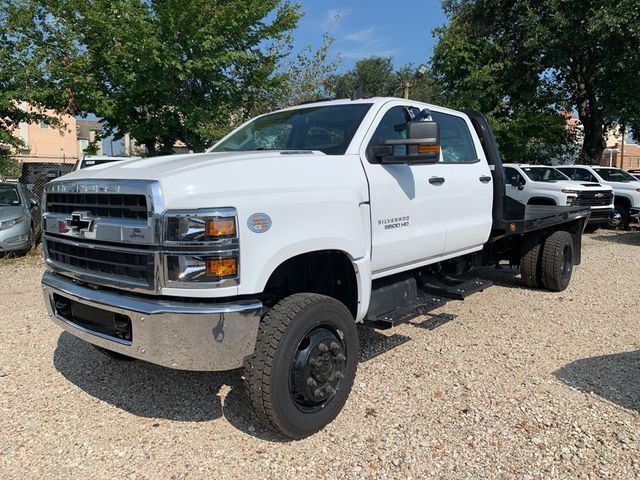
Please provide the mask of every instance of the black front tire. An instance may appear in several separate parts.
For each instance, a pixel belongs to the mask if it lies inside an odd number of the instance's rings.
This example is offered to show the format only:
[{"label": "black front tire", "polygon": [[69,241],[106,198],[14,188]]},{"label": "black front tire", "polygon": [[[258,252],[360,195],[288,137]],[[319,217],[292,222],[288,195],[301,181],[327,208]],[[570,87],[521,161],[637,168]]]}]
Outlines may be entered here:
[{"label": "black front tire", "polygon": [[299,293],[287,297],[276,304],[265,316],[260,325],[255,351],[245,365],[245,377],[251,404],[258,419],[268,428],[291,438],[299,439],[314,434],[335,419],[345,404],[352,387],[356,372],[359,352],[359,339],[354,319],[346,307],[337,300],[323,295],[308,293]]},{"label": "black front tire", "polygon": [[542,256],[542,280],[544,287],[551,291],[557,292],[565,290],[568,286],[570,281],[573,269],[573,243],[571,235],[565,231],[557,231],[550,235],[544,242]]},{"label": "black front tire", "polygon": [[620,204],[616,204],[615,207],[616,212],[620,215],[620,219],[619,223],[615,227],[616,229],[621,230],[628,230],[631,220],[629,208],[627,206]]},{"label": "black front tire", "polygon": [[28,236],[29,241],[29,245],[26,249],[21,252],[24,255],[28,254],[31,250],[35,248],[37,244],[37,240],[34,227],[32,226],[31,225]]}]

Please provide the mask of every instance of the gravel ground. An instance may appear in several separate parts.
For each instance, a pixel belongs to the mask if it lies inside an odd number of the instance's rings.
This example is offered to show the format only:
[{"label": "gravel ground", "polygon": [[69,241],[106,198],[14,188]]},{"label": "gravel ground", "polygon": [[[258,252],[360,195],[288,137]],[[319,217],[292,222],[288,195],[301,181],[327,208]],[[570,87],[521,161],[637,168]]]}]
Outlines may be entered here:
[{"label": "gravel ground", "polygon": [[521,289],[511,269],[484,271],[497,285],[462,302],[452,302],[426,316],[387,332],[361,329],[362,357],[354,388],[343,412],[332,424],[313,437],[295,443],[275,436],[257,425],[246,404],[239,371],[223,373],[177,372],[141,362],[122,363],[109,359],[52,324],[45,312],[38,283],[44,266],[38,255],[0,262],[0,309],[2,320],[0,348],[0,478],[138,478],[161,479],[204,478],[348,478],[459,479],[596,478],[627,479],[640,478],[640,314],[640,233],[615,233],[600,231],[585,237],[582,265],[576,269],[569,289],[561,294]]}]

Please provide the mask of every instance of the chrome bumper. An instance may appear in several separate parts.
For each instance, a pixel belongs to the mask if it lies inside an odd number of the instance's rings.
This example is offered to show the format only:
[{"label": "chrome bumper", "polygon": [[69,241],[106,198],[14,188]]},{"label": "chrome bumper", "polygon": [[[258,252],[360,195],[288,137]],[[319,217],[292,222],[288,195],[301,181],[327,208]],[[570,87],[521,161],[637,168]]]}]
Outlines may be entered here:
[{"label": "chrome bumper", "polygon": [[[132,357],[175,369],[210,371],[228,370],[242,366],[244,359],[254,351],[260,319],[263,308],[261,301],[247,300],[224,304],[186,303],[148,298],[103,290],[95,290],[78,284],[60,275],[47,271],[42,278],[44,298],[50,316],[55,323],[70,333],[92,344]],[[128,317],[131,323],[131,341],[87,329],[57,311],[54,295],[85,305]]]}]

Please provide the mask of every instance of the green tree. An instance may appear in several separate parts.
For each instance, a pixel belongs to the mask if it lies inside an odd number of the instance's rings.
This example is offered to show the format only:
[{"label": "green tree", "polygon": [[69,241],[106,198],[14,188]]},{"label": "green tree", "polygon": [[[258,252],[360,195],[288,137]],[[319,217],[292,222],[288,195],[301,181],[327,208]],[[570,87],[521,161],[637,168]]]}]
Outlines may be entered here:
[{"label": "green tree", "polygon": [[23,43],[12,45],[17,56],[37,55],[47,60],[32,73],[37,77],[52,79],[66,98],[66,111],[75,114],[93,112],[106,123],[106,134],[115,133],[117,138],[127,131],[151,153],[168,153],[178,139],[195,151],[203,149],[208,139],[226,127],[228,118],[242,115],[242,111],[282,85],[283,77],[276,72],[277,63],[288,53],[274,47],[283,36],[295,27],[300,16],[298,5],[276,0],[15,0],[9,13],[12,28],[7,39],[22,38]]},{"label": "green tree", "polygon": [[328,88],[334,93],[337,98],[350,98],[359,87],[363,96],[369,97],[378,96],[392,96],[399,91],[400,82],[394,73],[392,59],[388,57],[373,56],[368,58],[360,60],[356,63],[354,68],[341,75],[335,75],[330,78],[328,82]]},{"label": "green tree", "polygon": [[20,162],[16,159],[12,157],[5,152],[0,152],[0,179],[6,178],[15,179],[19,178],[21,173],[21,166]]},{"label": "green tree", "polygon": [[325,32],[321,46],[315,51],[311,45],[306,46],[300,53],[285,60],[283,71],[286,81],[285,85],[279,98],[277,107],[284,107],[298,104],[303,102],[326,97],[330,94],[327,89],[331,77],[335,72],[340,62],[340,57],[331,57],[330,52],[334,42],[334,37]]},{"label": "green tree", "polygon": [[[465,102],[491,114],[495,122],[500,122],[504,134],[509,131],[507,123],[517,118],[531,134],[552,146],[554,135],[562,140],[561,124],[554,112],[561,110],[576,110],[584,128],[584,140],[581,154],[584,161],[598,163],[605,145],[604,136],[608,128],[617,123],[627,124],[636,134],[640,132],[640,77],[637,73],[640,69],[640,11],[636,0],[607,1],[603,0],[585,0],[578,2],[566,0],[445,0],[444,7],[451,24],[437,32],[439,41],[434,51],[433,67],[447,91],[452,102]],[[513,129],[523,130],[520,125]]]},{"label": "green tree", "polygon": [[358,61],[352,69],[342,74],[329,77],[326,88],[338,98],[350,98],[358,88],[364,97],[385,96],[403,96],[403,83],[410,83],[410,98],[419,101],[433,103],[440,103],[443,97],[441,87],[439,83],[428,70],[421,76],[416,75],[416,68],[414,64],[410,63],[395,71],[393,65],[392,58],[372,56]]},{"label": "green tree", "polygon": [[[65,113],[68,102],[67,91],[53,79],[50,59],[55,57],[60,45],[52,33],[56,28],[43,23],[41,30],[32,30],[30,16],[24,14],[25,3],[20,0],[0,0],[0,144],[10,147],[23,147],[21,140],[14,135],[21,122],[30,123],[45,120],[52,126],[60,126],[58,119],[47,114],[46,106]],[[35,50],[29,47],[37,41],[43,47]]]}]

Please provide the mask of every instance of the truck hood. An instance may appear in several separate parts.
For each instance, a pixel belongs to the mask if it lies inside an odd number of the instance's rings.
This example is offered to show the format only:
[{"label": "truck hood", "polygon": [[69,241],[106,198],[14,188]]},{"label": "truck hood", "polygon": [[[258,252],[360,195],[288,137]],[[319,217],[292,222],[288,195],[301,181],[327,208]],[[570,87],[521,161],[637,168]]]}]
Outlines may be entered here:
[{"label": "truck hood", "polygon": [[104,180],[108,181],[147,180],[160,182],[166,209],[173,209],[236,206],[239,202],[259,205],[264,200],[255,198],[298,193],[355,190],[366,195],[366,180],[358,156],[338,155],[334,156],[314,151],[253,151],[192,154],[154,157],[102,165],[73,172],[56,180],[61,181],[73,180],[78,181]]},{"label": "truck hood", "polygon": [[[171,155],[143,158],[131,160],[124,163],[107,163],[91,167],[91,169],[75,171],[59,179],[66,180],[98,179],[159,180],[169,178],[187,172],[195,173],[200,170],[207,171],[217,166],[224,165],[228,168],[233,165],[237,167],[258,161],[286,156],[281,152],[268,151],[264,152],[244,152],[210,153]],[[318,152],[308,152],[305,156],[324,155]]]},{"label": "truck hood", "polygon": [[571,181],[564,182],[565,183],[575,190],[580,191],[605,191],[609,192],[614,189],[609,185],[602,184],[589,182]]},{"label": "truck hood", "polygon": [[630,181],[626,182],[608,182],[608,185],[612,186],[615,190],[636,191],[640,188],[640,181]]}]

